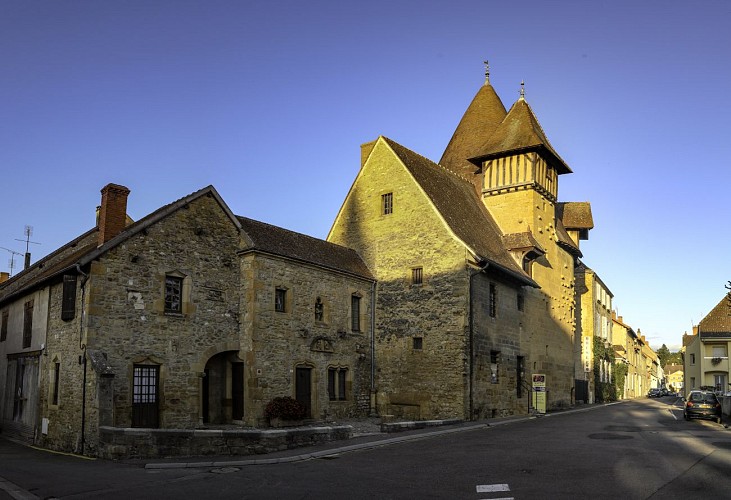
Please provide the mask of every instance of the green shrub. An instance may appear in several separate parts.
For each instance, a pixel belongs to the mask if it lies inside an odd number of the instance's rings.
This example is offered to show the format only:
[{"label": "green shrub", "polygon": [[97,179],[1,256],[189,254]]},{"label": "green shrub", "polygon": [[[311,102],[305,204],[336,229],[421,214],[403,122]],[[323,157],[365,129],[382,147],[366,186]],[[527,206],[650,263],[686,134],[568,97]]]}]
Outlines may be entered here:
[{"label": "green shrub", "polygon": [[279,418],[285,420],[302,420],[306,415],[306,409],[304,405],[298,401],[288,396],[283,397],[276,397],[267,404],[265,408],[265,416],[268,418]]}]

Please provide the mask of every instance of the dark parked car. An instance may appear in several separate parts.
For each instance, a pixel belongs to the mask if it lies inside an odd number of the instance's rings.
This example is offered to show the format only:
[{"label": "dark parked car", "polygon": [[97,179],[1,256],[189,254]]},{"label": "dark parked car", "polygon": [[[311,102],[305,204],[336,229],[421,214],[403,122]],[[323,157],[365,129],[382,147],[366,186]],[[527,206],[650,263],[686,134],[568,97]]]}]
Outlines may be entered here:
[{"label": "dark parked car", "polygon": [[684,410],[684,419],[689,420],[692,418],[703,418],[715,420],[720,425],[722,416],[722,409],[721,404],[713,392],[699,391],[691,391],[685,403]]},{"label": "dark parked car", "polygon": [[651,388],[648,393],[648,397],[652,398],[655,397],[659,397],[661,396],[661,392],[660,389],[655,388]]}]

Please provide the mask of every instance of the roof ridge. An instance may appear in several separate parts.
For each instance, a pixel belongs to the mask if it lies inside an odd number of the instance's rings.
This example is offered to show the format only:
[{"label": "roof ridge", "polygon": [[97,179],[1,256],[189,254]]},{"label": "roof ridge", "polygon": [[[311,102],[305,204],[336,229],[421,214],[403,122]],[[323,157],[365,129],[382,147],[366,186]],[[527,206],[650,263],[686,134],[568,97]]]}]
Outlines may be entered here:
[{"label": "roof ridge", "polygon": [[296,235],[320,242],[326,243],[330,245],[342,248],[348,250],[355,251],[349,247],[332,242],[322,238],[317,237],[300,232],[289,229],[270,223],[244,216],[236,215],[237,219],[242,219],[273,228],[280,231],[284,231]]},{"label": "roof ridge", "polygon": [[409,148],[385,136],[381,136],[390,145],[392,143],[406,150],[410,153],[430,163],[434,166],[448,174],[453,175],[466,182],[472,184],[470,180],[459,173],[452,170],[443,165],[432,160]]}]

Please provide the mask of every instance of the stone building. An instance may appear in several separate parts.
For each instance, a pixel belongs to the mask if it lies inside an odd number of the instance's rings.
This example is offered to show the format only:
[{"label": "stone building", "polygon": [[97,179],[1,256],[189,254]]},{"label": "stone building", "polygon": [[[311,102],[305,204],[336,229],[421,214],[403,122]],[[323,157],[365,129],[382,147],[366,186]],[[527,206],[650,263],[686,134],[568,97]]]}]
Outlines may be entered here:
[{"label": "stone building", "polygon": [[684,384],[686,397],[690,390],[705,388],[724,394],[731,390],[730,377],[729,351],[731,347],[731,303],[725,294],[720,301],[700,322],[693,330],[693,335],[683,335],[683,344],[685,349],[683,370],[685,379]]},{"label": "stone building", "polygon": [[211,186],[169,204],[129,226],[126,214],[128,188],[111,184],[103,189],[98,225],[0,286],[0,315],[2,322],[0,349],[0,412],[4,434],[8,431],[49,448],[95,454],[101,445],[100,427],[190,429],[213,424],[262,425],[264,404],[276,396],[294,396],[303,402],[312,416],[368,414],[371,388],[370,335],[373,278],[355,251],[234,215]]},{"label": "stone building", "polygon": [[574,402],[574,344],[575,312],[574,267],[581,254],[577,241],[586,238],[593,223],[585,214],[566,224],[561,216],[588,210],[589,204],[558,203],[558,176],[572,171],[551,146],[523,94],[507,112],[487,78],[461,120],[438,165],[383,136],[362,147],[361,168],[328,235],[328,240],[357,250],[378,280],[376,329],[377,409],[382,413],[425,418],[439,417],[482,418],[528,411],[531,374],[546,374],[549,408],[566,407]]}]

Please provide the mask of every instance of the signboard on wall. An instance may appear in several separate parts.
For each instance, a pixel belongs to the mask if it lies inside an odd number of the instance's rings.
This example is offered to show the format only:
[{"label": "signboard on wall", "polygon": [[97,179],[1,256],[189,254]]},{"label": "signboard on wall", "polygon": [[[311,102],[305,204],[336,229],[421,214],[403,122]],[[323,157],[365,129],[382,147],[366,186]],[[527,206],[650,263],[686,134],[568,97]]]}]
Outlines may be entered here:
[{"label": "signboard on wall", "polygon": [[537,413],[544,414],[546,413],[546,374],[532,374],[532,385],[533,407]]}]

